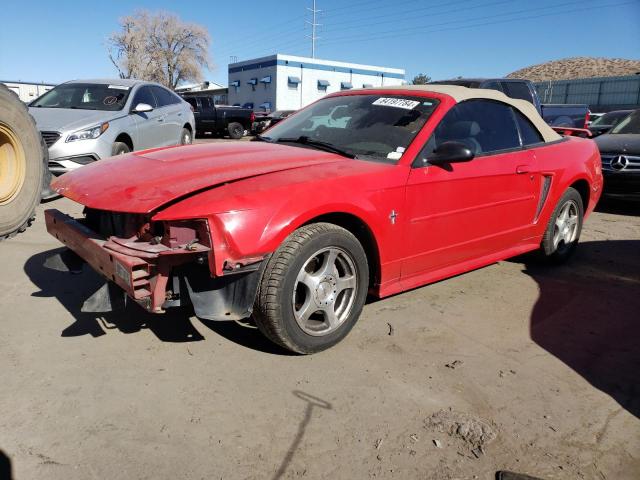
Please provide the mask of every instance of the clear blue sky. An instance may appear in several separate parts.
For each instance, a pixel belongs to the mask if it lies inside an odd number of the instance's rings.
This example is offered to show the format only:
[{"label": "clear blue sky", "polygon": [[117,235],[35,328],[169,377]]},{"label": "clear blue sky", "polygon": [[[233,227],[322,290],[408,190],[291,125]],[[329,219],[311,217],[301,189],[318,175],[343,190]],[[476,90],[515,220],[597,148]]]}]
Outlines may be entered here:
[{"label": "clear blue sky", "polygon": [[[317,8],[322,9],[316,57],[407,69],[407,80],[421,71],[436,79],[464,76],[501,76],[519,68],[546,61],[570,56],[595,56],[640,59],[640,0],[317,0]],[[118,74],[107,58],[106,42],[110,33],[118,29],[118,18],[137,9],[164,10],[178,14],[183,20],[200,23],[208,29],[212,38],[211,54],[215,68],[204,74],[206,78],[226,85],[228,60],[233,54],[240,60],[276,53],[310,55],[309,29],[305,25],[311,0],[193,0],[177,2],[162,0],[84,2],[32,0],[24,4],[12,2],[3,9],[3,25],[0,31],[0,80],[60,82],[73,78],[114,77]]]}]

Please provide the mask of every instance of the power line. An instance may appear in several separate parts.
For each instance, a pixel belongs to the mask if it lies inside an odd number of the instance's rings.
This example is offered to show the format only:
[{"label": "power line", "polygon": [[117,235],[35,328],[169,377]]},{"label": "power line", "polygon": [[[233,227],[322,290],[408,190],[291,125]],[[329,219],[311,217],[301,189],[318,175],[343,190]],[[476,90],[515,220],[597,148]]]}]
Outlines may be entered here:
[{"label": "power line", "polygon": [[[625,2],[582,8],[575,8],[565,11],[559,11],[554,9],[554,11],[538,15],[515,18],[504,19],[500,20],[459,26],[432,30],[425,30],[424,26],[410,29],[412,32],[399,33],[396,31],[386,31],[376,35],[341,37],[325,42],[325,44],[342,43],[346,40],[352,43],[374,39],[382,39],[412,36],[424,33],[432,33],[437,32],[459,30],[509,22],[521,20],[527,20],[567,13],[571,13],[611,7],[635,4],[637,0]],[[522,11],[498,14],[479,18],[494,18],[498,16],[520,14],[528,10]],[[570,2],[563,4],[556,4],[554,8],[580,3],[585,3],[585,1],[595,1],[593,0],[581,0],[574,2]],[[470,20],[458,20],[439,24],[430,25],[426,27],[436,26],[469,21]],[[543,9],[537,8],[529,11],[538,11]]]}]

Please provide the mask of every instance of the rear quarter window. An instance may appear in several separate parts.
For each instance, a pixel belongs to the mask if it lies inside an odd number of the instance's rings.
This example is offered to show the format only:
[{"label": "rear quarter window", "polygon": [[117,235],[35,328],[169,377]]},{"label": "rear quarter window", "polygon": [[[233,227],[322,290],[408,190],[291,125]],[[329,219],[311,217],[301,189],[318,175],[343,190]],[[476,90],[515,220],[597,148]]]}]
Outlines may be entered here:
[{"label": "rear quarter window", "polygon": [[519,111],[515,109],[513,110],[520,133],[521,139],[524,146],[545,142],[541,134],[528,118]]}]

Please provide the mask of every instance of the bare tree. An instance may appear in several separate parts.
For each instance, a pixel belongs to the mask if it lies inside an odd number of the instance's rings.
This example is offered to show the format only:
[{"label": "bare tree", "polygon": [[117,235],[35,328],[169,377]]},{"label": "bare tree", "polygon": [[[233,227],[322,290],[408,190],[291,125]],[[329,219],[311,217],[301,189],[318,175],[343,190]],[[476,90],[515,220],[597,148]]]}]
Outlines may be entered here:
[{"label": "bare tree", "polygon": [[176,15],[164,12],[153,13],[143,10],[120,19],[120,30],[109,36],[109,58],[117,69],[121,78],[135,78],[156,81],[174,89],[181,81],[202,81],[202,69],[210,67],[209,52],[210,38],[206,29],[200,25],[182,22]]},{"label": "bare tree", "polygon": [[428,76],[422,73],[420,73],[414,77],[412,81],[413,86],[414,85],[422,85],[427,84],[431,81],[431,77]]}]

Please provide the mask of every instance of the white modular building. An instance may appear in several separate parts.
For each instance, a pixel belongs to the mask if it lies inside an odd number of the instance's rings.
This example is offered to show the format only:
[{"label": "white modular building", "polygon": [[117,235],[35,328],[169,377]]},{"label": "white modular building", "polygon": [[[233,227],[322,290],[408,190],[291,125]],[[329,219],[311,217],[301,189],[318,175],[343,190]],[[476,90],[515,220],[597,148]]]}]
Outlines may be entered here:
[{"label": "white modular building", "polygon": [[9,89],[17,94],[21,101],[28,103],[36,99],[41,95],[55,87],[55,84],[31,82],[15,81],[6,81],[0,80],[0,82],[6,85]]},{"label": "white modular building", "polygon": [[249,107],[257,111],[296,110],[305,106],[330,93],[351,89],[401,85],[405,83],[405,69],[358,64],[279,54],[233,63],[228,65],[229,104]]}]

